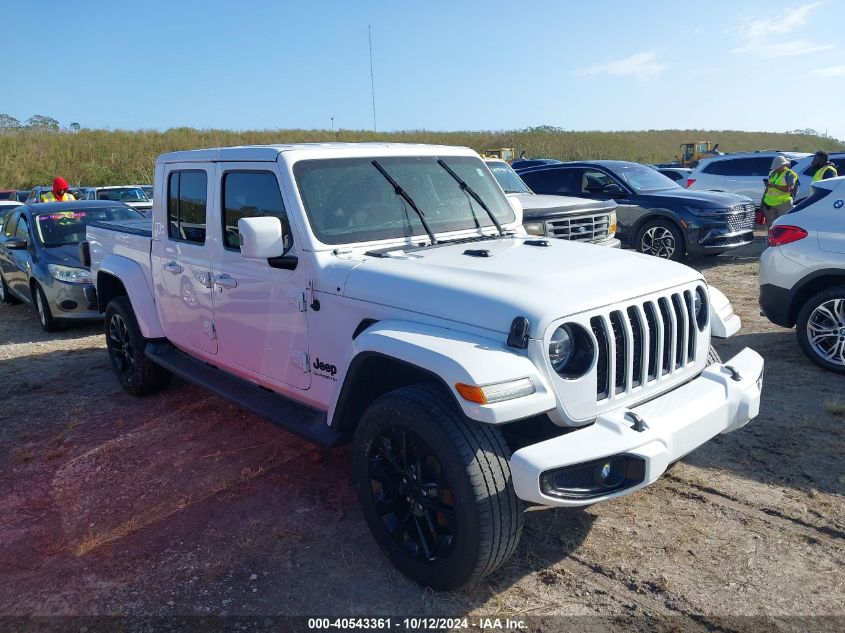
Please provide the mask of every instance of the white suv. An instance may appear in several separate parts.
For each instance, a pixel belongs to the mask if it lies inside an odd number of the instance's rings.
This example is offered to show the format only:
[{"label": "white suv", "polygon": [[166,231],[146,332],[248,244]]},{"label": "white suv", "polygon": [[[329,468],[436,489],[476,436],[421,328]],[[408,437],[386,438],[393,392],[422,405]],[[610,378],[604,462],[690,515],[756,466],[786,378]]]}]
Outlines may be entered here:
[{"label": "white suv", "polygon": [[[815,171],[812,167],[813,154],[797,162],[792,168],[797,173],[799,180],[799,190],[795,197],[796,203],[808,197],[812,191],[812,181]],[[845,152],[829,153],[829,161],[834,164],[839,175],[845,175]]]},{"label": "white suv", "polygon": [[762,253],[760,266],[760,306],[764,315],[775,324],[796,329],[799,345],[808,358],[825,369],[845,374],[845,176],[817,182],[812,195],[790,213],[779,218],[769,230],[768,242],[770,247]]},{"label": "white suv", "polygon": [[726,154],[701,161],[689,176],[687,183],[687,189],[728,192],[748,196],[759,206],[764,190],[763,179],[769,176],[773,159],[777,156],[784,156],[790,159],[790,166],[812,154],[773,150]]}]

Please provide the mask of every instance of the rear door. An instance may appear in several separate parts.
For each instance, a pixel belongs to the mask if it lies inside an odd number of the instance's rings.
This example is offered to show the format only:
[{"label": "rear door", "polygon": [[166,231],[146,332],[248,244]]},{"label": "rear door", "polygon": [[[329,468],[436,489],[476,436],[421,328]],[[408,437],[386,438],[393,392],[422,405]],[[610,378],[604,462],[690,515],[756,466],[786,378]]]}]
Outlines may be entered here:
[{"label": "rear door", "polygon": [[[215,229],[221,236],[214,263],[215,317],[221,353],[227,365],[234,366],[254,378],[301,389],[309,389],[311,378],[308,362],[308,338],[306,316],[306,292],[307,280],[304,261],[295,261],[297,250],[287,217],[282,185],[274,170],[275,163],[239,163],[218,163],[216,180],[220,183],[216,203],[221,208],[219,225]],[[285,262],[249,259],[241,256],[237,221],[242,217],[274,216],[281,220],[286,245],[290,248]]]},{"label": "rear door", "polygon": [[165,165],[164,176],[166,191],[166,225],[159,237],[152,242],[151,264],[159,315],[165,334],[170,341],[182,348],[212,355],[217,354],[218,346],[213,314],[213,290],[211,276],[211,267],[214,248],[207,227],[210,218],[208,202],[213,196],[211,166],[187,163]]},{"label": "rear door", "polygon": [[761,202],[765,187],[763,181],[769,175],[773,156],[758,156],[760,157],[740,158],[724,161],[728,167],[726,181],[725,191],[748,196],[757,204]]}]

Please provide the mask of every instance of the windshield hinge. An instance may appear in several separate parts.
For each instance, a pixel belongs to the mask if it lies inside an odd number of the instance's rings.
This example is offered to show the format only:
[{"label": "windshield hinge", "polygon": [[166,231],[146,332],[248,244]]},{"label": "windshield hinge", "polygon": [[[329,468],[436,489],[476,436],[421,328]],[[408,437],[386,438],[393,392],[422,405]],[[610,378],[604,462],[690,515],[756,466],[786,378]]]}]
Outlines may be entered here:
[{"label": "windshield hinge", "polygon": [[301,313],[306,310],[307,303],[306,302],[306,296],[304,292],[293,292],[288,295],[289,303],[296,306]]}]

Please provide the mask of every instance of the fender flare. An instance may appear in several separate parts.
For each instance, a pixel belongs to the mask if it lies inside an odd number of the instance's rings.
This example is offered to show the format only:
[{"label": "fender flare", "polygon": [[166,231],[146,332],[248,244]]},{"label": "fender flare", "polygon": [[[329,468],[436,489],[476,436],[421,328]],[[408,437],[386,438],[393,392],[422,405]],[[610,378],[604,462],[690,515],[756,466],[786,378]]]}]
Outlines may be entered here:
[{"label": "fender flare", "polygon": [[720,290],[710,285],[708,289],[709,301],[709,307],[711,327],[711,336],[717,338],[727,338],[733,335],[741,328],[741,319],[735,312],[729,299]]},{"label": "fender flare", "polygon": [[141,332],[144,337],[149,339],[164,338],[165,334],[156,310],[156,305],[153,294],[143,270],[138,263],[125,257],[109,253],[102,261],[97,271],[97,287],[98,297],[102,295],[103,288],[100,275],[110,275],[122,283],[131,304]]},{"label": "fender flare", "polygon": [[[332,421],[344,386],[353,382],[356,360],[363,355],[379,355],[407,364],[435,377],[445,386],[468,418],[485,423],[498,424],[526,418],[544,413],[556,407],[556,399],[545,378],[528,357],[507,347],[505,343],[444,328],[407,321],[390,320],[378,322],[363,331],[353,342],[343,373],[339,378],[337,395],[327,415]],[[486,385],[529,377],[536,389],[532,394],[491,404],[482,405],[464,400],[456,390],[455,384]]]}]

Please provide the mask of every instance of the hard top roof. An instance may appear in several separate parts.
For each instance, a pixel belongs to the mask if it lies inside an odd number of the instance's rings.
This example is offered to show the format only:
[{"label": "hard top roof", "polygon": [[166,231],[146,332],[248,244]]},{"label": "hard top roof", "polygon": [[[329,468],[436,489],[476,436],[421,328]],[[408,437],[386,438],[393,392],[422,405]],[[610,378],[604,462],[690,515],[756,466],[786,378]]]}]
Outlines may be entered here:
[{"label": "hard top roof", "polygon": [[76,200],[78,201],[56,202],[49,202],[30,205],[25,205],[30,211],[36,214],[45,213],[97,208],[107,208],[116,206],[125,207],[132,210],[130,206],[118,201],[96,200]]},{"label": "hard top roof", "polygon": [[457,150],[468,150],[468,148],[442,145],[394,143],[347,143],[332,142],[328,143],[308,143],[238,146],[179,151],[161,154],[155,162],[207,162],[240,161],[273,162],[284,152],[304,152],[313,153],[317,152],[358,154],[363,150],[412,150],[417,149],[429,154],[438,150],[453,153]]}]

